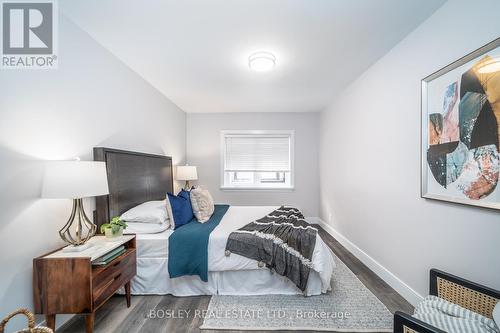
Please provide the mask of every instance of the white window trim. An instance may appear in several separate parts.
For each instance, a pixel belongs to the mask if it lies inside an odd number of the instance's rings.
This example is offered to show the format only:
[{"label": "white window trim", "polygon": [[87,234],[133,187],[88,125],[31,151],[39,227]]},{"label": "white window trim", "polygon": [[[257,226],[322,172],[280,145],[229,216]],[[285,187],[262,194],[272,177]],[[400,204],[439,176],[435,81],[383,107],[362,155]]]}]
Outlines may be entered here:
[{"label": "white window trim", "polygon": [[[289,192],[294,190],[294,185],[295,171],[294,166],[295,134],[295,130],[222,130],[220,134],[220,189],[224,191],[244,191]],[[267,187],[263,188],[255,187],[243,187],[225,186],[224,181],[224,177],[225,147],[225,135],[277,135],[290,135],[290,186],[286,187]]]}]

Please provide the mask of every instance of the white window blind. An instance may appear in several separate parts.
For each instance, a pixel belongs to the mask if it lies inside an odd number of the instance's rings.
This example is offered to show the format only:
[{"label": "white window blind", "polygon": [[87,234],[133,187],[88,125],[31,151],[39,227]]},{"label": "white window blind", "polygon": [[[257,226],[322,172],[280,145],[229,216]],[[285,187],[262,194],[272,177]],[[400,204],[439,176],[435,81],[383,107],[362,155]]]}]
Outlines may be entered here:
[{"label": "white window blind", "polygon": [[226,135],[224,138],[224,147],[225,151],[224,168],[224,172],[287,172],[291,171],[291,161],[290,135]]}]

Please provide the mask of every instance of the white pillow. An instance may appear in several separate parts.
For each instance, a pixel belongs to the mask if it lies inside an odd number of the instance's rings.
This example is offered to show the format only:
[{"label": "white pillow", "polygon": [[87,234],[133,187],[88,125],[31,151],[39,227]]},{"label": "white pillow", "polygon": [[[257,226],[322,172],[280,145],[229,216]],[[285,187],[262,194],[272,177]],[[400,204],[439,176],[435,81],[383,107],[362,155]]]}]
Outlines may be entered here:
[{"label": "white pillow", "polygon": [[173,214],[170,202],[167,194],[167,197],[165,201],[166,204],[167,216],[169,219],[170,223],[173,229],[174,227],[175,229],[175,223]]},{"label": "white pillow", "polygon": [[127,222],[145,223],[162,224],[167,223],[169,220],[165,199],[160,201],[149,201],[141,204],[132,208],[121,215],[120,219],[121,219]]},{"label": "white pillow", "polygon": [[204,189],[200,187],[196,187],[190,191],[190,199],[193,211],[193,213],[198,221],[199,222],[203,223],[208,221],[212,215],[214,211],[214,204],[213,199],[208,190]]},{"label": "white pillow", "polygon": [[167,221],[167,223],[158,224],[154,223],[145,223],[129,222],[127,223],[127,227],[124,231],[124,234],[149,234],[158,233],[162,232],[166,230],[170,227],[170,225]]}]

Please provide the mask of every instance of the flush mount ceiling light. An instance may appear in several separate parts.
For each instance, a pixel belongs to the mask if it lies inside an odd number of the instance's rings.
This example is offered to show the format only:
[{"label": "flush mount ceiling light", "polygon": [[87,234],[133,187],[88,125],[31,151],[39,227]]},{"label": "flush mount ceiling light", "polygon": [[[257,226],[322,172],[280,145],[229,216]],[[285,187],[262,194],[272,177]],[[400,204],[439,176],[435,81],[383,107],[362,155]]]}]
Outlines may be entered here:
[{"label": "flush mount ceiling light", "polygon": [[258,52],[251,54],[248,59],[249,68],[254,71],[261,72],[273,70],[276,65],[276,58],[272,53],[266,52]]},{"label": "flush mount ceiling light", "polygon": [[487,60],[482,64],[479,66],[478,71],[478,72],[483,74],[486,73],[491,73],[495,72],[500,71],[500,58],[494,58]]}]

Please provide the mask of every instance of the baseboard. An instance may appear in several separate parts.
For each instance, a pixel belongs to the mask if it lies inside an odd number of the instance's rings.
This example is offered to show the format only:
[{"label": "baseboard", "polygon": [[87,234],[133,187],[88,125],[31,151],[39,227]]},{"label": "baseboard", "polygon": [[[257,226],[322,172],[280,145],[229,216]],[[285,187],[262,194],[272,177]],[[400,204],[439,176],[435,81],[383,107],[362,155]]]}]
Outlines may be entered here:
[{"label": "baseboard", "polygon": [[[64,315],[66,317],[63,321],[63,322],[58,323],[56,320],[56,327],[55,327],[57,331],[66,329],[69,325],[73,318],[74,318],[78,315],[76,314],[62,314],[58,316],[55,317],[58,317],[57,320],[60,320],[60,317]],[[39,326],[46,327],[46,320],[44,319],[43,318],[40,322],[36,323],[35,324],[36,327],[41,327]]]},{"label": "baseboard", "polygon": [[415,307],[423,298],[422,296],[403,281],[387,269],[340,233],[331,226],[318,217],[308,217],[307,220],[311,223],[320,225],[324,229],[338,241],[355,256],[395,290],[409,302]]},{"label": "baseboard", "polygon": [[322,224],[322,222],[320,218],[318,217],[305,217],[305,218],[309,223],[314,224]]}]

